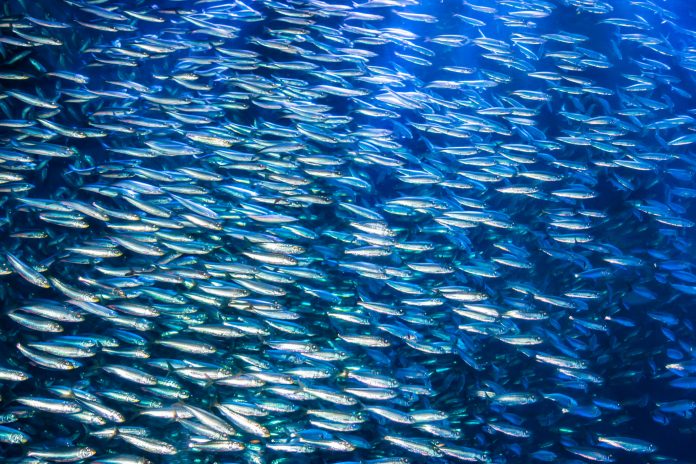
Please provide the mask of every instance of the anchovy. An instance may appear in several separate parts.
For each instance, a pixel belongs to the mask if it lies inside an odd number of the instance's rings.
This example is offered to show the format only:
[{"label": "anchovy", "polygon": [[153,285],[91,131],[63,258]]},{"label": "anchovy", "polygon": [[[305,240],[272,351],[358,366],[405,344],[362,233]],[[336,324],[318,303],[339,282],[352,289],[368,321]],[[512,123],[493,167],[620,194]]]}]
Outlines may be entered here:
[{"label": "anchovy", "polygon": [[689,5],[670,2],[589,0],[424,2],[416,0],[201,2],[60,2],[5,1],[0,16],[0,114],[0,244],[1,348],[0,453],[7,462],[278,462],[283,461],[383,463],[624,461],[634,455],[648,461],[688,461],[696,401],[693,299],[696,292],[694,185],[696,34],[689,22]]}]

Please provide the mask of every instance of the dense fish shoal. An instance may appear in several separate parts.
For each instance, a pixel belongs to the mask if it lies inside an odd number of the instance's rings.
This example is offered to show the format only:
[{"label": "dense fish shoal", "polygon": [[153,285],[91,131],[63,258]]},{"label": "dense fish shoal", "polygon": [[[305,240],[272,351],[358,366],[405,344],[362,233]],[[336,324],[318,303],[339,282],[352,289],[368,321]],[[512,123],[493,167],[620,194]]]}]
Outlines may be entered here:
[{"label": "dense fish shoal", "polygon": [[79,462],[109,464],[180,463],[326,464],[485,463],[695,463],[696,357],[695,113],[696,23],[688,1],[612,0],[363,0],[359,1],[9,0],[0,4],[0,359],[0,461],[10,463]]}]

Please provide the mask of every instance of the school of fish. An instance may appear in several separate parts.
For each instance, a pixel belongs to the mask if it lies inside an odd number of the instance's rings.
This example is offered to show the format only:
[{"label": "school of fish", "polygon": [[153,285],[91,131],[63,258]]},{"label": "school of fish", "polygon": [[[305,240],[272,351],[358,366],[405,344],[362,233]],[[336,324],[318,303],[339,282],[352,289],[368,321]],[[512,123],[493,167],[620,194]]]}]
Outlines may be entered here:
[{"label": "school of fish", "polygon": [[696,110],[691,103],[696,87],[696,31],[687,1],[633,0],[157,0],[7,0],[0,5],[0,351],[0,461],[4,463],[325,463],[329,464],[480,463],[696,462],[696,339],[694,330],[696,293]]}]

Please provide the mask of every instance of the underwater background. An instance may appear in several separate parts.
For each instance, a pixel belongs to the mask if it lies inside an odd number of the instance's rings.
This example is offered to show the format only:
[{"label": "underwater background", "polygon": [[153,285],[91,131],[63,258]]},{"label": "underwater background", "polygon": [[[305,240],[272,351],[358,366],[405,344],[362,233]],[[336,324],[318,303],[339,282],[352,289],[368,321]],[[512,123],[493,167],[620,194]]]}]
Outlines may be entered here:
[{"label": "underwater background", "polygon": [[220,1],[8,0],[0,3],[0,301],[0,462],[185,463],[548,463],[696,463],[696,320],[695,141],[696,5],[689,1],[502,0]]}]

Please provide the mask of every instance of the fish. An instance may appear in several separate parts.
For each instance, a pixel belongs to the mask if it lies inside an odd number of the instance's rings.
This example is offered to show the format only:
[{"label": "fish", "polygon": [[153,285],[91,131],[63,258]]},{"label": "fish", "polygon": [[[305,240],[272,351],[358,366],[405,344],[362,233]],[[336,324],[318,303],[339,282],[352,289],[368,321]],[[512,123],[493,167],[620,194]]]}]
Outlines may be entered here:
[{"label": "fish", "polygon": [[231,461],[249,463],[313,462],[384,464],[463,462],[692,462],[696,377],[693,304],[696,287],[694,191],[696,122],[690,98],[696,93],[696,50],[688,5],[670,2],[591,0],[425,2],[421,0],[151,2],[7,0],[0,11],[0,277],[0,348],[0,455],[4,462],[178,463]]}]

